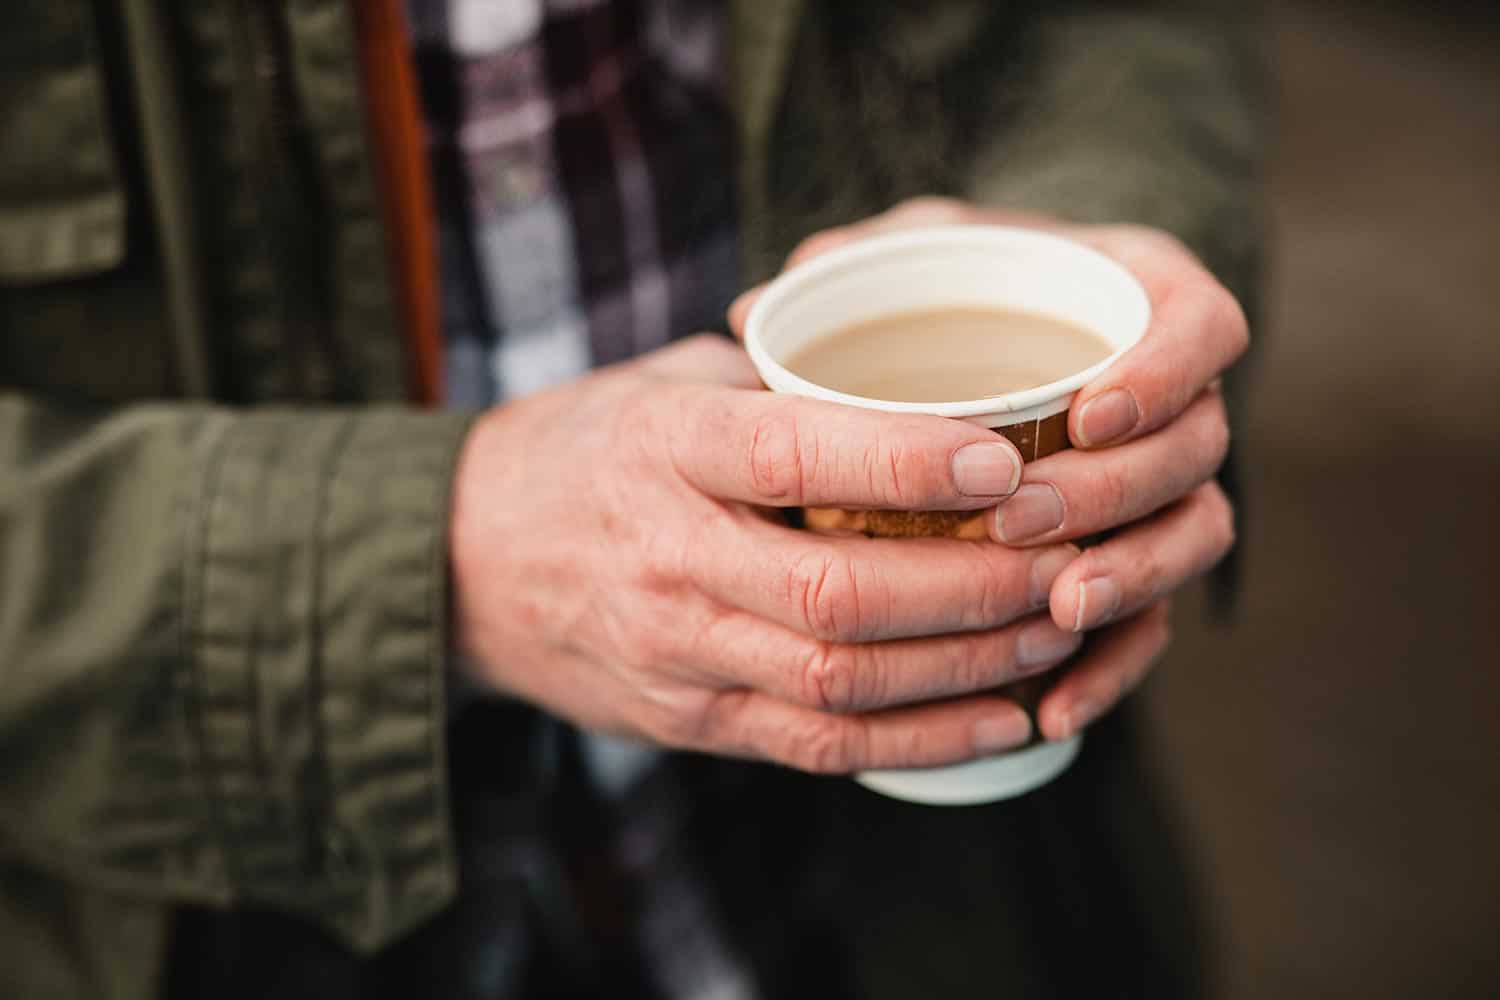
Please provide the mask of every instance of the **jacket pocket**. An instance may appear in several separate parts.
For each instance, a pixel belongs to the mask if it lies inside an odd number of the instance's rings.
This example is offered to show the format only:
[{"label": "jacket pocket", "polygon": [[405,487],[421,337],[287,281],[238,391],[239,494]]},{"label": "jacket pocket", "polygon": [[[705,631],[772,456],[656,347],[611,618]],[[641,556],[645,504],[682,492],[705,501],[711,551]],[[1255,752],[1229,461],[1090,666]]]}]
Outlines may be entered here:
[{"label": "jacket pocket", "polygon": [[6,11],[4,29],[0,31],[0,286],[22,286],[80,277],[118,266],[125,253],[126,201],[110,130],[104,74],[89,0],[23,0]]}]

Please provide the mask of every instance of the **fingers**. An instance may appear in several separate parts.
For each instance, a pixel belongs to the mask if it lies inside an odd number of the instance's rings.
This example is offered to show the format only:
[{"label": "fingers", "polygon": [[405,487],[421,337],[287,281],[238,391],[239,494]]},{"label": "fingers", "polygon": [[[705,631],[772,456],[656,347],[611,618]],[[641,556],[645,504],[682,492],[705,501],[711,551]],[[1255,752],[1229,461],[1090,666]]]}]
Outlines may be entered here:
[{"label": "fingers", "polygon": [[[1030,739],[1030,722],[1021,707],[998,695],[979,695],[855,714],[837,714],[756,690],[734,689],[719,692],[694,726],[669,741],[678,745],[773,760],[812,773],[841,774],[859,770],[942,766],[1015,749]],[[1135,617],[1102,633],[1042,700],[1037,715],[1041,735],[1050,740],[1063,740],[1077,733],[1140,684],[1169,642],[1168,604],[1161,602]]]},{"label": "fingers", "polygon": [[1143,613],[1101,633],[1059,679],[1038,706],[1037,719],[1041,735],[1048,740],[1067,739],[1091,723],[1137,687],[1166,648],[1170,639],[1169,604],[1164,601],[1153,605]]},{"label": "fingers", "polygon": [[1232,508],[1217,484],[1205,483],[1178,504],[1087,550],[1080,558],[1060,572],[1052,587],[1050,605],[1054,621],[1061,627],[1079,631],[1097,628],[1111,621],[1123,619],[1167,595],[1216,564],[1232,547],[1235,536]]},{"label": "fingers", "polygon": [[722,603],[767,619],[824,642],[853,643],[999,628],[1046,605],[1056,578],[1078,553],[1072,546],[1018,550],[986,543],[939,539],[879,539],[812,536],[745,516],[737,521],[742,530],[732,539],[720,524],[709,527],[718,533],[687,547],[683,557],[687,574],[705,592]]},{"label": "fingers", "polygon": [[1223,461],[1230,441],[1227,420],[1221,396],[1213,391],[1201,395],[1179,419],[1156,433],[1121,446],[1096,452],[1066,450],[1026,466],[1020,488],[999,505],[989,527],[993,538],[1010,545],[1027,545],[1083,538],[1137,520],[1177,500],[1213,477]]},{"label": "fingers", "polygon": [[702,333],[675,342],[641,356],[631,363],[638,372],[658,379],[719,384],[748,389],[760,389],[762,384],[752,362],[741,347],[721,336],[710,333]]},{"label": "fingers", "polygon": [[1029,739],[1031,725],[1024,711],[1013,703],[997,696],[978,696],[950,702],[907,707],[863,715],[844,716],[818,712],[759,693],[739,691],[721,694],[704,727],[704,745],[771,760],[812,773],[842,774],[865,769],[940,766],[1013,749]]},{"label": "fingers", "polygon": [[1131,231],[1135,236],[1110,236],[1100,245],[1132,270],[1147,286],[1154,304],[1151,325],[1145,337],[1081,392],[1070,409],[1069,428],[1072,441],[1081,448],[1105,447],[1140,437],[1169,423],[1245,352],[1250,341],[1245,316],[1235,299],[1174,240],[1162,234]]},{"label": "fingers", "polygon": [[660,435],[678,472],[698,490],[713,497],[773,507],[818,506],[910,510],[958,510],[982,508],[1013,492],[1021,479],[1021,457],[1012,444],[991,431],[960,421],[928,416],[884,413],[803,398],[760,392],[727,392],[715,388],[649,401],[644,405],[666,407],[660,416]]},{"label": "fingers", "polygon": [[1049,669],[1077,651],[1083,637],[1058,627],[1047,615],[1033,615],[1008,627],[978,632],[861,644],[825,642],[774,626],[745,612],[728,612],[698,634],[692,655],[714,682],[762,691],[783,701],[817,711],[843,714],[868,711],[986,691]]}]

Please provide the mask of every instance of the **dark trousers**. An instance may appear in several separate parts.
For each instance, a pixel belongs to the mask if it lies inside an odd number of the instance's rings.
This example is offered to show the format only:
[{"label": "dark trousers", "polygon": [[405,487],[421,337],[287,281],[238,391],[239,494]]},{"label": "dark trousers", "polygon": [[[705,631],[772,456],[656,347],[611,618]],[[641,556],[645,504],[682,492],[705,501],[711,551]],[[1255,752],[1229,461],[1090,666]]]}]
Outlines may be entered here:
[{"label": "dark trousers", "polygon": [[[1206,940],[1191,864],[1143,760],[1133,709],[1127,706],[1090,730],[1078,762],[1055,783],[1014,801],[979,808],[935,809],[887,800],[845,779],[814,778],[766,766],[675,754],[655,780],[670,782],[674,802],[685,803],[677,848],[701,880],[735,949],[746,958],[763,997],[871,1000],[992,996],[1197,998],[1206,994]],[[433,922],[373,959],[358,960],[314,928],[276,913],[183,911],[177,924],[167,993],[171,996],[369,998],[650,997],[655,993],[631,929],[636,892],[612,867],[606,843],[612,808],[583,793],[565,728],[512,705],[471,708],[453,728],[453,791],[462,862],[460,899]]]}]

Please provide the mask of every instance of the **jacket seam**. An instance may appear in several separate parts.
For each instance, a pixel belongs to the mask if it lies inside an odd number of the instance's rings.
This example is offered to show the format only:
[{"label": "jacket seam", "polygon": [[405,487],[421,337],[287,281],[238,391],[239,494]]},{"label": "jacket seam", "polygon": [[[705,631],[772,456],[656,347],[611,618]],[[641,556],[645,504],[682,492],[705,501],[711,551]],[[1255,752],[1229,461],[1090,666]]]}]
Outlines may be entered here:
[{"label": "jacket seam", "polygon": [[309,647],[306,681],[310,723],[312,727],[310,753],[314,782],[304,806],[308,810],[306,833],[320,872],[327,860],[323,850],[330,824],[338,821],[337,799],[338,791],[329,762],[327,725],[324,717],[326,694],[323,660],[322,606],[325,595],[325,540],[330,507],[328,500],[330,488],[338,477],[339,466],[358,425],[352,414],[344,419],[330,448],[324,474],[318,476],[313,499],[313,541],[310,554],[309,609],[308,635]]},{"label": "jacket seam", "polygon": [[[435,772],[432,788],[432,807],[436,815],[444,819],[439,823],[443,866],[451,873],[457,857],[448,784],[446,734],[447,710],[446,686],[451,659],[448,643],[452,624],[449,612],[451,597],[447,550],[451,527],[452,500],[459,459],[473,425],[471,420],[463,425],[462,431],[450,445],[439,479],[441,499],[440,516],[434,519],[430,551],[429,610],[433,618],[429,636],[429,658],[427,720],[428,736]],[[458,880],[450,874],[447,882],[452,886]]]},{"label": "jacket seam", "polygon": [[183,573],[184,585],[191,584],[184,601],[183,655],[187,668],[186,712],[189,729],[198,747],[198,767],[210,832],[224,866],[224,874],[231,897],[238,894],[241,872],[226,829],[226,812],[216,778],[214,757],[204,722],[203,692],[206,686],[201,648],[203,610],[206,602],[207,580],[211,563],[212,533],[215,509],[219,499],[221,479],[235,429],[232,425],[222,436],[207,443],[208,454],[200,499],[201,518],[197,526],[197,547],[186,543]]}]

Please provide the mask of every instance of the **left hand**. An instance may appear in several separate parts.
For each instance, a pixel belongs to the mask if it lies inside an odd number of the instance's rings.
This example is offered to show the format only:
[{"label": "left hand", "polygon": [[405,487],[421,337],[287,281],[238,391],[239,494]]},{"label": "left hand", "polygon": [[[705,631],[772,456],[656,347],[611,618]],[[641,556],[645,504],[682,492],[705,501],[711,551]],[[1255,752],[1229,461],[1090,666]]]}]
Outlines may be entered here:
[{"label": "left hand", "polygon": [[[1078,394],[1068,417],[1073,448],[1027,465],[1018,491],[997,507],[989,529],[994,541],[1018,548],[1065,542],[1121,528],[1080,555],[1056,580],[1050,592],[1050,614],[1060,627],[1074,631],[1101,630],[1038,706],[1037,720],[1046,739],[1066,739],[1103,714],[1139,684],[1169,642],[1169,595],[1219,562],[1235,541],[1232,506],[1213,479],[1226,454],[1230,432],[1217,380],[1248,346],[1248,326],[1238,303],[1187,249],[1170,235],[1143,227],[1070,225],[1044,217],[978,207],[949,199],[922,197],[855,224],[821,232],[806,239],[787,260],[789,268],[847,243],[897,229],[946,224],[999,224],[1044,229],[1093,247],[1126,267],[1143,283],[1153,305],[1151,325],[1144,339]],[[758,289],[752,289],[731,306],[730,323],[739,335]]]}]

